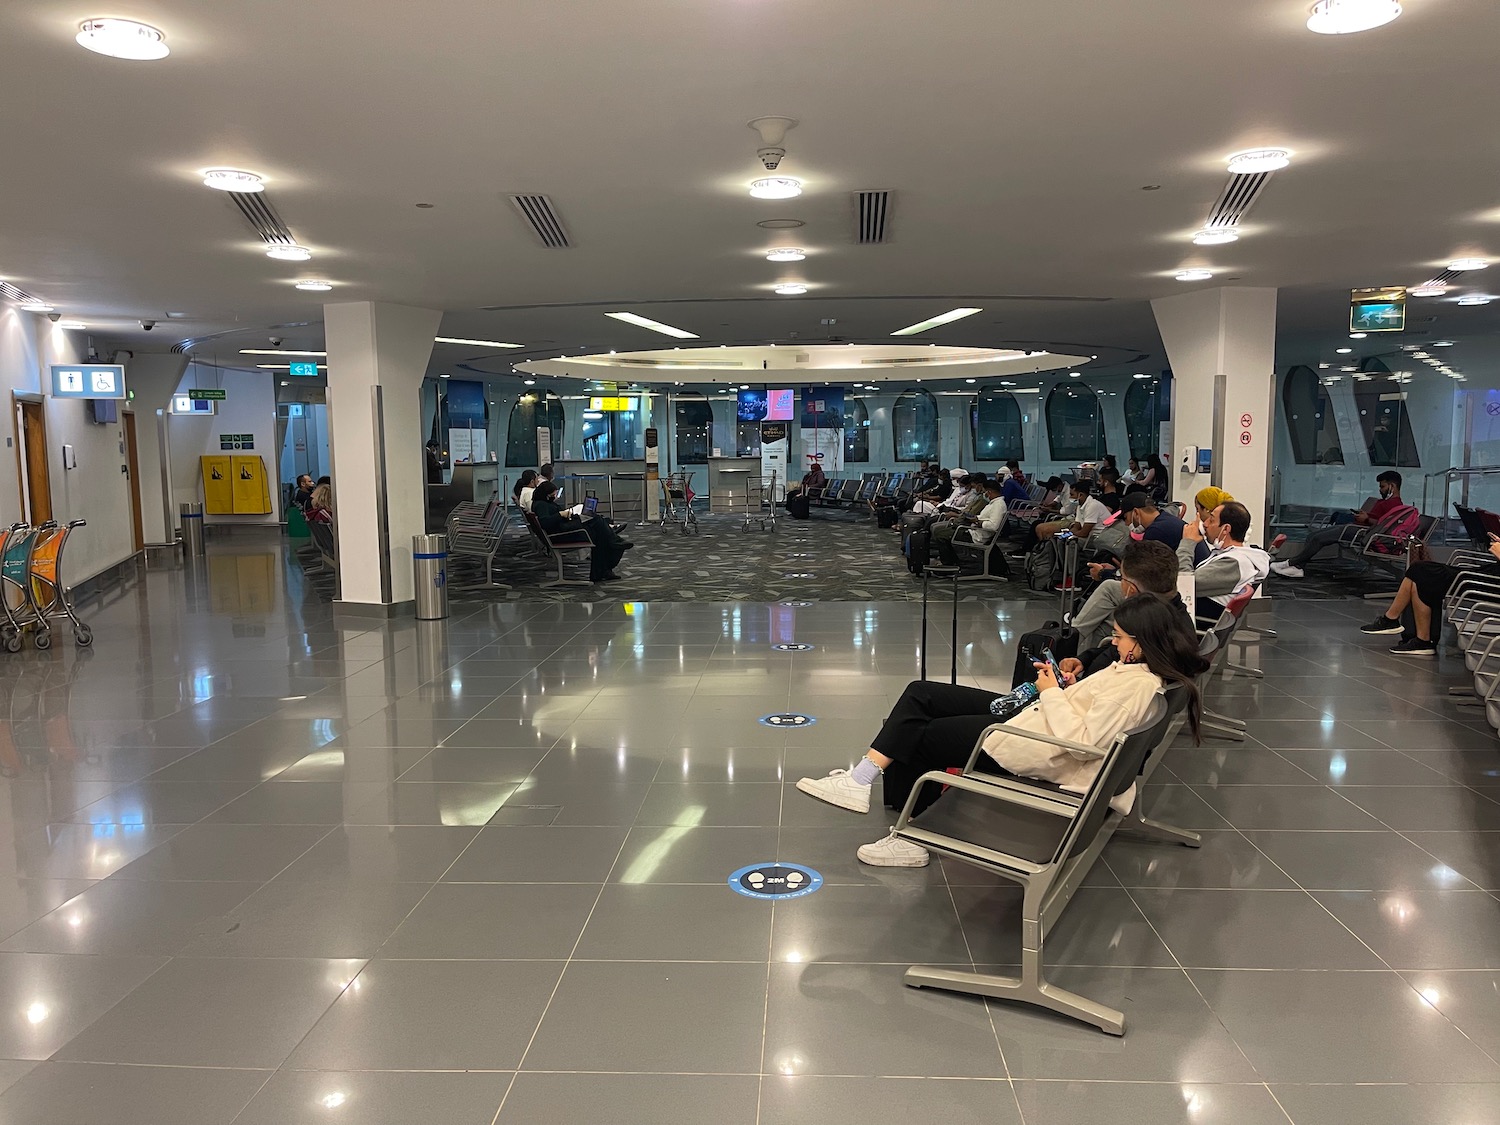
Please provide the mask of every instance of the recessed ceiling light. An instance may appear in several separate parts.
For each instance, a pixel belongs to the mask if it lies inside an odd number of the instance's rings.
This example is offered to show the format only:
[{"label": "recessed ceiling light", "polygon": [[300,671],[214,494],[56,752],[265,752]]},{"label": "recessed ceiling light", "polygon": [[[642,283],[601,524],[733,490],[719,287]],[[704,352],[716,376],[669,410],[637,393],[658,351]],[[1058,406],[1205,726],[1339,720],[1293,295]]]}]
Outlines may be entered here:
[{"label": "recessed ceiling light", "polygon": [[1357,366],[1343,366],[1339,369],[1344,372],[1357,372],[1358,370]]},{"label": "recessed ceiling light", "polygon": [[298,261],[309,260],[312,256],[311,251],[304,247],[293,244],[276,244],[267,249],[266,256],[277,260]]},{"label": "recessed ceiling light", "polygon": [[1240,236],[1236,226],[1219,226],[1201,229],[1195,233],[1192,240],[1197,245],[1217,245],[1235,242]]},{"label": "recessed ceiling light", "polygon": [[1277,148],[1266,148],[1240,151],[1232,154],[1228,158],[1228,171],[1232,174],[1251,174],[1278,170],[1289,166],[1291,154],[1289,150]]},{"label": "recessed ceiling light", "polygon": [[749,193],[754,198],[776,200],[798,197],[802,191],[802,181],[788,177],[770,177],[755,180],[750,184]]},{"label": "recessed ceiling light", "polygon": [[451,378],[451,373],[440,373],[438,377],[441,379],[447,379]]},{"label": "recessed ceiling light", "polygon": [[1447,292],[1447,287],[1441,284],[1433,283],[1422,284],[1408,290],[1408,295],[1416,297],[1441,297]]},{"label": "recessed ceiling light", "polygon": [[1139,380],[1144,380],[1152,377],[1147,373],[1135,373],[1132,378]]},{"label": "recessed ceiling light", "polygon": [[87,327],[84,323],[74,320],[63,320],[56,323],[59,328],[70,330],[83,330]]},{"label": "recessed ceiling light", "polygon": [[1486,305],[1493,300],[1492,296],[1480,294],[1472,294],[1458,298],[1457,304],[1468,306]]},{"label": "recessed ceiling light", "polygon": [[801,295],[807,293],[807,286],[796,283],[784,283],[775,287],[774,292],[780,295]]},{"label": "recessed ceiling light", "polygon": [[1354,349],[1347,347],[1343,347],[1335,349],[1337,354],[1347,354],[1351,353]]},{"label": "recessed ceiling light", "polygon": [[46,313],[54,311],[54,307],[44,302],[28,302],[20,305],[19,308],[23,311],[38,313]]},{"label": "recessed ceiling light", "polygon": [[525,347],[519,344],[485,340],[458,338],[434,337],[435,342],[439,343],[482,346],[515,349]]},{"label": "recessed ceiling light", "polygon": [[154,60],[165,57],[169,54],[164,35],[160,30],[147,24],[131,20],[112,18],[95,18],[82,21],[75,42],[91,51],[114,58],[139,61]]},{"label": "recessed ceiling light", "polygon": [[1181,282],[1190,282],[1207,280],[1213,278],[1213,273],[1206,269],[1187,269],[1178,272],[1174,275],[1175,279]]},{"label": "recessed ceiling light", "polygon": [[1473,257],[1461,258],[1450,261],[1447,268],[1452,271],[1459,272],[1479,270],[1487,268],[1489,264],[1488,259]]},{"label": "recessed ceiling light", "polygon": [[790,262],[801,261],[806,258],[805,250],[798,248],[776,248],[766,254],[766,260],[773,262]]},{"label": "recessed ceiling light", "polygon": [[697,339],[699,335],[636,314],[624,312],[608,312],[603,315],[611,318],[675,338],[684,339]]},{"label": "recessed ceiling light", "polygon": [[974,378],[966,378],[965,381],[968,384],[974,384],[977,380]]},{"label": "recessed ceiling light", "polygon": [[1306,26],[1315,33],[1334,35],[1361,32],[1390,23],[1402,15],[1402,5],[1396,0],[1319,0],[1311,7]]},{"label": "recessed ceiling light", "polygon": [[289,381],[282,380],[284,381],[280,381],[280,386],[285,387],[290,385]]},{"label": "recessed ceiling light", "polygon": [[523,385],[527,386],[531,386],[535,385],[535,379],[529,377],[524,379],[523,380]]},{"label": "recessed ceiling light", "polygon": [[1077,378],[1080,376],[1080,372],[1074,371],[1069,373],[1069,378]]},{"label": "recessed ceiling light", "polygon": [[1431,346],[1436,347],[1449,347],[1454,346],[1454,341],[1450,340],[1439,340],[1433,342]]},{"label": "recessed ceiling light", "polygon": [[239,354],[256,355],[297,356],[308,357],[326,357],[326,351],[277,349],[241,349]]},{"label": "recessed ceiling light", "polygon": [[225,191],[244,193],[256,193],[264,190],[264,183],[261,176],[247,171],[228,168],[214,168],[203,171],[203,186]]},{"label": "recessed ceiling light", "polygon": [[1424,360],[1429,359],[1429,353],[1419,350],[1417,350],[1412,352],[1413,357]]},{"label": "recessed ceiling light", "polygon": [[1363,332],[1352,332],[1348,335],[1350,339],[1363,339],[1367,338],[1367,333]]},{"label": "recessed ceiling light", "polygon": [[326,281],[314,279],[304,279],[296,282],[295,287],[300,290],[321,292],[331,290],[332,284]]},{"label": "recessed ceiling light", "polygon": [[892,332],[892,336],[903,336],[917,334],[938,326],[950,323],[981,312],[980,308],[963,307],[954,309],[937,316]]}]

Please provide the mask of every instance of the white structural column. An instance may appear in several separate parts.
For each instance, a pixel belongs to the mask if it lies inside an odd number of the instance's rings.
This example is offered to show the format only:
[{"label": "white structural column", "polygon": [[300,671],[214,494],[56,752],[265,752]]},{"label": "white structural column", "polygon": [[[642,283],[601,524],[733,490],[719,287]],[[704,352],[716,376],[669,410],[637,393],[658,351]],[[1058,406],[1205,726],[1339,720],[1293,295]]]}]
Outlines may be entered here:
[{"label": "white structural column", "polygon": [[[1189,502],[1198,490],[1210,484],[1223,488],[1248,507],[1252,517],[1251,542],[1264,543],[1267,524],[1267,500],[1272,460],[1272,395],[1274,384],[1276,290],[1271,288],[1216,288],[1154,300],[1152,306],[1173,375],[1171,466],[1173,498]],[[1212,471],[1208,474],[1197,473],[1184,463],[1184,449],[1189,445],[1212,450]]]},{"label": "white structural column", "polygon": [[137,354],[126,363],[126,384],[135,397],[131,403],[136,417],[136,435],[144,542],[150,544],[172,543],[179,522],[169,475],[170,459],[170,403],[189,361],[184,353]]},{"label": "white structural column", "polygon": [[328,370],[327,398],[340,576],[340,606],[391,613],[413,601],[411,537],[425,532],[425,468],[419,394],[441,318],[440,311],[389,304],[358,302],[325,305],[324,315]]}]

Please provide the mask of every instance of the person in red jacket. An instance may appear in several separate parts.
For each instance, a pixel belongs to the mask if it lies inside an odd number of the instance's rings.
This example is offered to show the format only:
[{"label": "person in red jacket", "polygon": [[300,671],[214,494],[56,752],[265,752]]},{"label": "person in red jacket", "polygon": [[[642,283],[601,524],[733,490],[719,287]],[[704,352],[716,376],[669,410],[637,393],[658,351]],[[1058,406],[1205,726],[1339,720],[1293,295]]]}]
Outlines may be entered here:
[{"label": "person in red jacket", "polygon": [[1344,527],[1351,523],[1362,526],[1377,525],[1395,510],[1405,505],[1401,496],[1402,476],[1398,471],[1387,470],[1376,477],[1380,498],[1368,511],[1350,511],[1335,513],[1332,526],[1311,532],[1299,553],[1291,559],[1271,563],[1272,572],[1283,577],[1298,579],[1305,577],[1303,567],[1325,548],[1339,541],[1344,532]]}]

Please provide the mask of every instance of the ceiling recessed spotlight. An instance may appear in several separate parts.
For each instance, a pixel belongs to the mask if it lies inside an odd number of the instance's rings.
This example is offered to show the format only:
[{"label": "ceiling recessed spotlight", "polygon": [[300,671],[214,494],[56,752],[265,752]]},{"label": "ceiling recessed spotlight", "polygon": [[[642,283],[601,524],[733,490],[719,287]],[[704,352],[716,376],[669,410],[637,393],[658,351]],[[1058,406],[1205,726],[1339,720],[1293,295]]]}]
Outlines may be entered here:
[{"label": "ceiling recessed spotlight", "polygon": [[1325,362],[1321,362],[1317,365],[1319,369],[1327,369],[1330,365]]},{"label": "ceiling recessed spotlight", "polygon": [[309,260],[312,256],[311,251],[304,247],[294,244],[275,244],[266,250],[266,256],[277,260],[296,261],[302,261]]},{"label": "ceiling recessed spotlight", "polygon": [[1454,346],[1454,341],[1450,340],[1439,340],[1433,342],[1431,346],[1436,347],[1449,347]]},{"label": "ceiling recessed spotlight", "polygon": [[1143,380],[1149,379],[1152,377],[1147,373],[1135,373],[1132,379]]},{"label": "ceiling recessed spotlight", "polygon": [[1489,303],[1494,299],[1491,296],[1482,294],[1472,294],[1458,298],[1457,304],[1467,306],[1472,306],[1485,305]]},{"label": "ceiling recessed spotlight", "polygon": [[1335,349],[1337,354],[1347,354],[1352,353],[1353,349],[1349,347],[1343,347]]},{"label": "ceiling recessed spotlight", "polygon": [[459,338],[435,337],[434,342],[439,343],[481,346],[514,349],[523,347],[524,345],[486,340]]},{"label": "ceiling recessed spotlight", "polygon": [[1355,33],[1375,28],[1392,22],[1402,14],[1402,5],[1396,0],[1319,0],[1311,8],[1306,25],[1309,30],[1321,34],[1333,35]]},{"label": "ceiling recessed spotlight", "polygon": [[965,381],[968,384],[974,384],[977,380],[974,378],[966,378]]},{"label": "ceiling recessed spotlight", "polygon": [[1210,270],[1198,268],[1181,270],[1174,275],[1175,280],[1182,282],[1191,282],[1208,280],[1212,278],[1213,274]]},{"label": "ceiling recessed spotlight", "polygon": [[779,295],[801,295],[807,293],[807,286],[796,283],[785,283],[775,287],[774,292]]},{"label": "ceiling recessed spotlight", "polygon": [[788,177],[769,177],[752,181],[748,191],[753,198],[777,200],[798,197],[802,191],[802,181]]},{"label": "ceiling recessed spotlight", "polygon": [[451,378],[451,373],[440,373],[438,377],[441,379],[447,379]]},{"label": "ceiling recessed spotlight", "polygon": [[603,315],[611,318],[675,338],[686,339],[695,339],[699,338],[697,334],[631,313],[623,312],[608,312]]},{"label": "ceiling recessed spotlight", "polygon": [[1200,230],[1195,233],[1192,240],[1196,245],[1217,245],[1231,243],[1238,240],[1240,236],[1236,226],[1226,226],[1208,227]]},{"label": "ceiling recessed spotlight", "polygon": [[1363,332],[1352,332],[1348,335],[1350,339],[1363,339],[1367,338],[1367,333]]},{"label": "ceiling recessed spotlight", "polygon": [[1408,295],[1416,297],[1440,297],[1446,294],[1447,286],[1436,283],[1427,283],[1408,289]]},{"label": "ceiling recessed spotlight", "polygon": [[531,386],[535,385],[535,379],[529,377],[524,379],[523,380],[523,385],[527,386]]},{"label": "ceiling recessed spotlight", "polygon": [[1076,378],[1080,377],[1080,372],[1074,371],[1069,372],[1069,378]]},{"label": "ceiling recessed spotlight", "polygon": [[1412,352],[1413,357],[1424,360],[1428,359],[1430,353],[1418,350]]},{"label": "ceiling recessed spotlight", "polygon": [[798,248],[776,248],[766,253],[766,260],[773,262],[792,262],[801,261],[806,258],[805,250]]},{"label": "ceiling recessed spotlight", "polygon": [[953,322],[981,312],[981,308],[961,307],[949,311],[937,316],[892,332],[893,336],[915,335],[933,328]]},{"label": "ceiling recessed spotlight", "polygon": [[1230,174],[1250,174],[1275,171],[1286,167],[1290,164],[1291,151],[1279,148],[1265,148],[1241,151],[1229,155],[1227,165]]},{"label": "ceiling recessed spotlight", "polygon": [[1487,259],[1475,257],[1468,257],[1455,259],[1449,262],[1447,268],[1452,271],[1461,272],[1479,270],[1487,268],[1489,264]]},{"label": "ceiling recessed spotlight", "polygon": [[62,320],[57,322],[57,327],[69,330],[83,330],[87,327],[84,323],[74,320]]},{"label": "ceiling recessed spotlight", "polygon": [[262,176],[246,171],[228,168],[213,168],[203,171],[203,185],[218,190],[243,193],[256,193],[265,190]]},{"label": "ceiling recessed spotlight", "polygon": [[23,311],[38,313],[46,313],[55,311],[54,306],[39,301],[23,303],[18,307]]},{"label": "ceiling recessed spotlight", "polygon": [[296,282],[295,286],[298,290],[319,292],[331,290],[333,286],[328,281],[313,279],[304,279]]},{"label": "ceiling recessed spotlight", "polygon": [[113,18],[95,18],[83,21],[75,38],[78,44],[93,52],[115,58],[138,61],[155,60],[165,57],[169,54],[164,35],[159,29],[137,21]]}]

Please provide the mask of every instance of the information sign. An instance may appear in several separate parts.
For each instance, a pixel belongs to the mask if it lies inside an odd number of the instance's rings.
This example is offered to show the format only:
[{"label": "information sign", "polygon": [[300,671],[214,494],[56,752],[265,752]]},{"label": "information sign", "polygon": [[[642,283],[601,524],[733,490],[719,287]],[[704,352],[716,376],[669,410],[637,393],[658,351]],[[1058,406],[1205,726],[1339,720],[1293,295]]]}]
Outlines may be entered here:
[{"label": "information sign", "polygon": [[188,397],[193,400],[208,401],[225,401],[228,393],[222,388],[189,388]]},{"label": "information sign", "polygon": [[289,365],[289,373],[292,376],[305,377],[312,377],[318,375],[318,365],[314,362],[291,362]]},{"label": "information sign", "polygon": [[97,399],[128,399],[125,387],[124,366],[89,364],[85,365],[51,365],[52,396],[56,398]]}]

